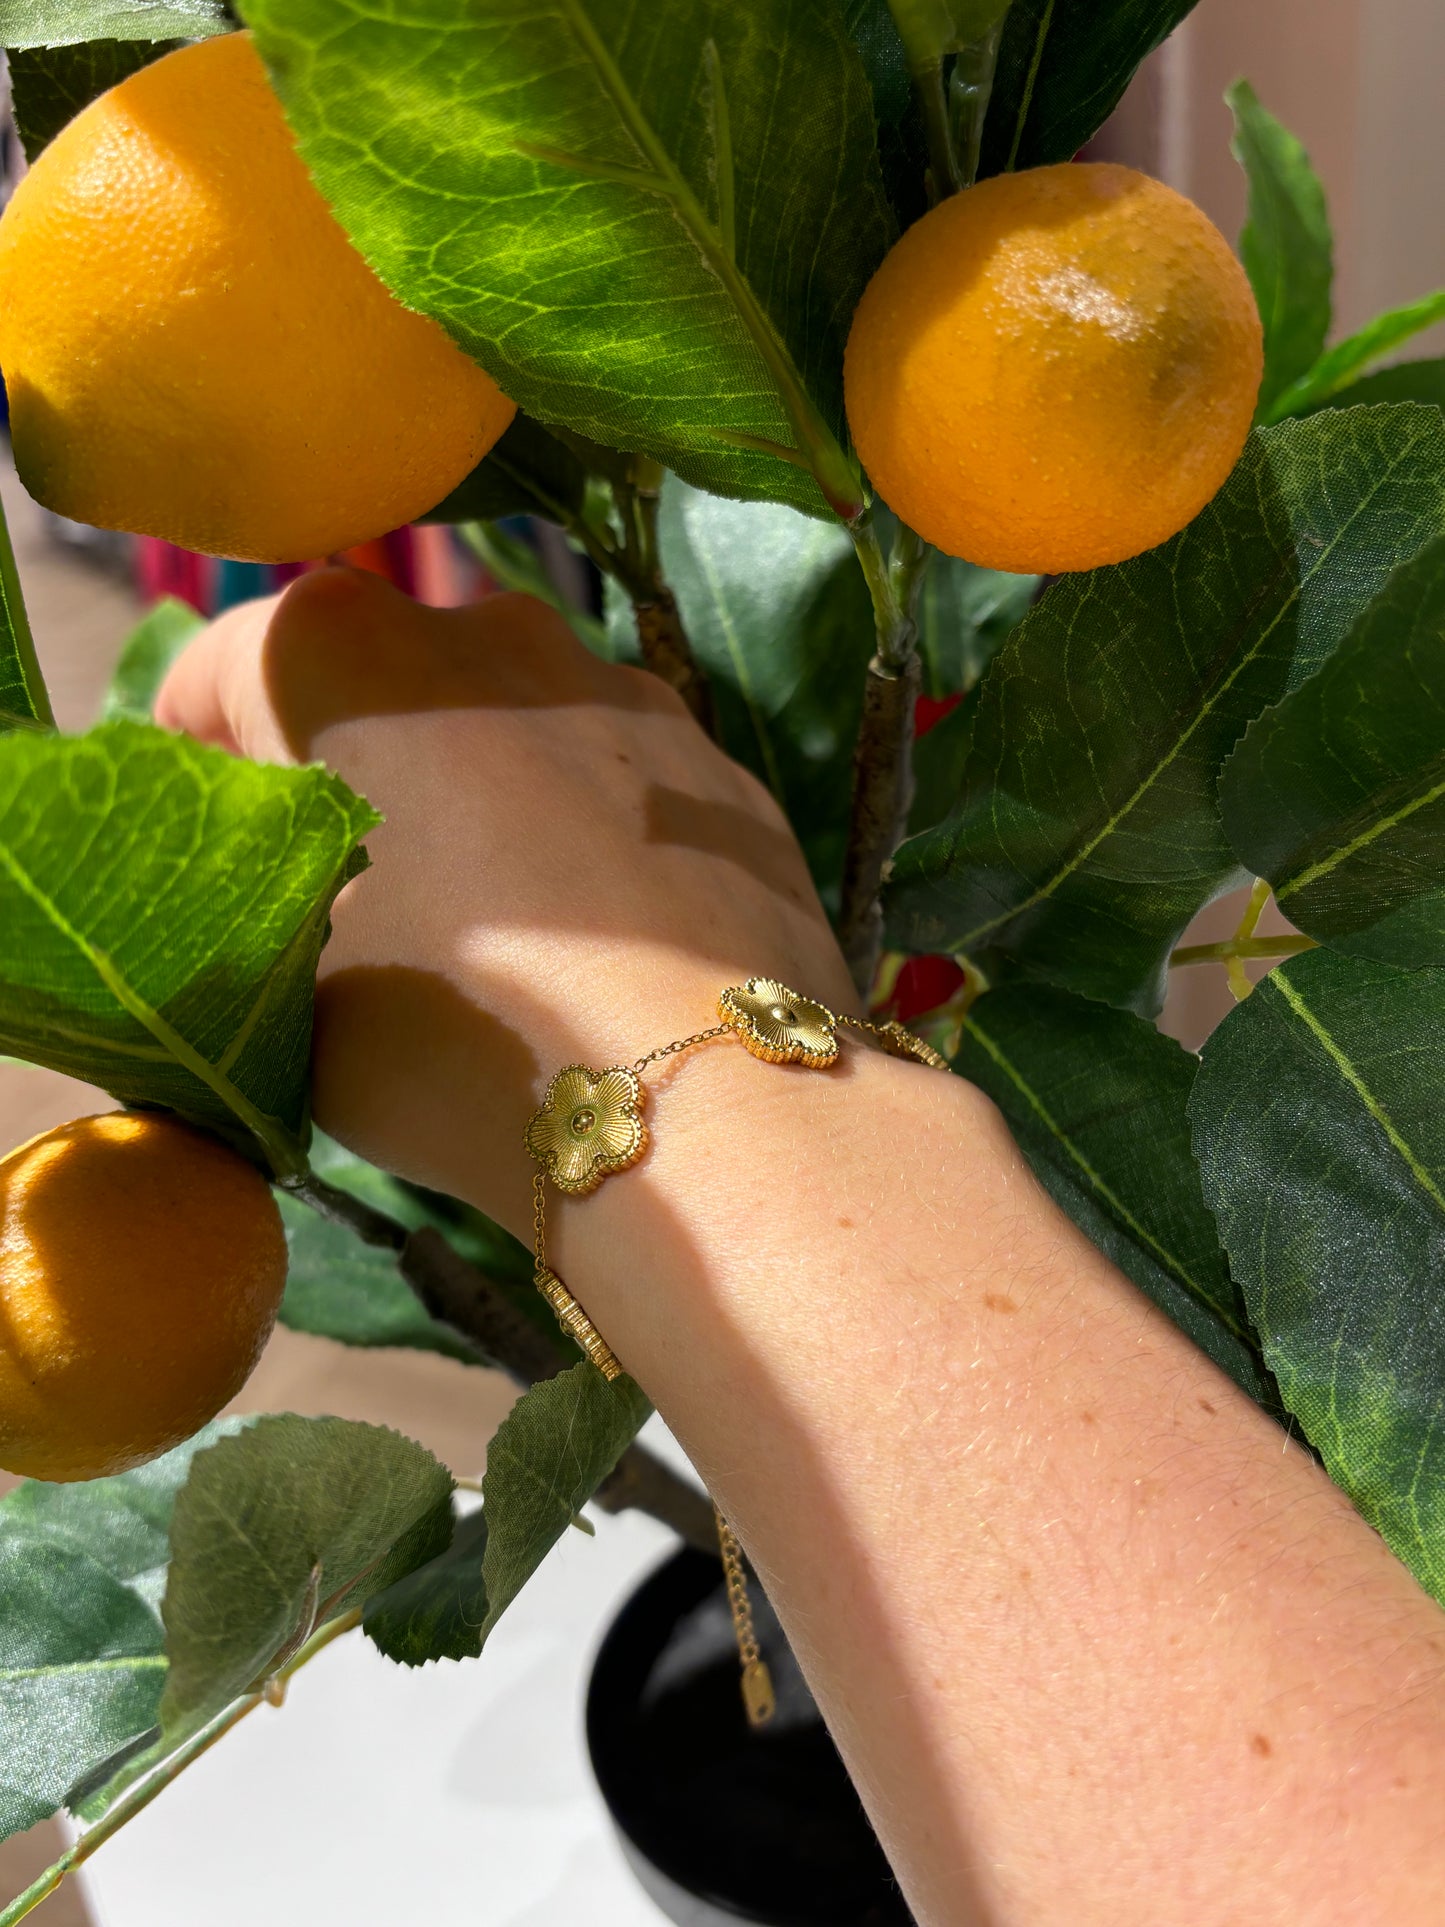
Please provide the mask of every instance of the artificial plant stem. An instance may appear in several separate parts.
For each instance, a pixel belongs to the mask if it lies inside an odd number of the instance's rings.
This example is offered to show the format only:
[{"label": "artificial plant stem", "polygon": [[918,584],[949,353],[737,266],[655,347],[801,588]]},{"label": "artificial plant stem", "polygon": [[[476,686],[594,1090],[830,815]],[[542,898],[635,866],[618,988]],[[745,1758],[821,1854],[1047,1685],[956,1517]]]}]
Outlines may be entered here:
[{"label": "artificial plant stem", "polygon": [[1266,878],[1256,878],[1239,925],[1234,933],[1235,940],[1250,938],[1254,935],[1261,915],[1270,897],[1272,886]]},{"label": "artificial plant stem", "polygon": [[285,1683],[320,1651],[361,1622],[359,1607],[321,1626],[280,1671],[253,1691],[232,1702],[116,1800],[107,1812],[0,1914],[0,1927],[14,1927],[60,1887],[64,1879],[94,1854],[111,1837],[169,1787],[182,1772],[262,1703],[280,1704]]},{"label": "artificial plant stem", "polygon": [[930,205],[935,205],[961,189],[964,184],[959,169],[942,58],[934,58],[910,70],[922,112],[929,157],[927,182]]},{"label": "artificial plant stem", "polygon": [[643,665],[680,695],[692,715],[710,735],[715,731],[709,684],[695,657],[674,594],[663,577],[658,540],[658,518],[663,472],[661,465],[647,457],[634,456],[626,483],[614,484],[614,496],[623,528],[623,565],[613,571],[632,602]]},{"label": "artificial plant stem", "polygon": [[929,147],[929,197],[933,205],[976,180],[983,126],[1004,24],[1013,0],[888,0],[920,105]]},{"label": "artificial plant stem", "polygon": [[[569,1362],[538,1325],[518,1311],[495,1281],[459,1255],[439,1231],[427,1226],[413,1232],[392,1217],[311,1173],[284,1187],[325,1218],[348,1229],[367,1244],[396,1253],[399,1273],[429,1313],[473,1342],[482,1356],[524,1388],[556,1375]],[[710,1552],[715,1544],[711,1509],[694,1488],[643,1446],[632,1444],[595,1497],[605,1510],[643,1510],[676,1532],[686,1543]]]},{"label": "artificial plant stem", "polygon": [[[27,695],[36,721],[43,727],[54,728],[55,720],[47,687],[41,670],[25,605],[9,530],[2,511],[0,511],[0,598]],[[29,723],[30,718],[21,716],[18,720]]]},{"label": "artificial plant stem", "polygon": [[1215,963],[1227,964],[1232,960],[1276,960],[1300,954],[1317,946],[1315,940],[1307,936],[1281,934],[1263,937],[1235,936],[1218,942],[1184,946],[1175,949],[1170,956],[1170,968]]},{"label": "artificial plant stem", "polygon": [[948,117],[956,185],[961,188],[971,187],[977,178],[984,124],[993,83],[1004,22],[1002,14],[989,31],[960,49],[956,54],[948,86]]},{"label": "artificial plant stem", "polygon": [[910,528],[900,525],[891,561],[885,561],[870,513],[849,527],[874,608],[876,650],[866,672],[861,719],[854,758],[853,785],[843,871],[839,921],[840,941],[857,989],[866,999],[881,948],[882,918],[879,897],[886,868],[904,834],[913,792],[912,757],[915,707],[922,677],[916,646],[915,608],[923,570],[932,552]]}]

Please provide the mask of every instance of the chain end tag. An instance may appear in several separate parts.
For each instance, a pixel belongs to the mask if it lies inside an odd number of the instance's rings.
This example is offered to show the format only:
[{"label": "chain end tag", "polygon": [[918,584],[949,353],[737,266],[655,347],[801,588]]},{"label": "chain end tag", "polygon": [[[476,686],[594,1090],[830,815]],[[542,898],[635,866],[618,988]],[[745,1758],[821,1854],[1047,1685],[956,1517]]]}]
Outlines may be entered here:
[{"label": "chain end tag", "polygon": [[767,1664],[760,1658],[748,1662],[743,1669],[741,1677],[742,1696],[749,1724],[754,1727],[765,1725],[772,1719],[776,1710],[776,1704],[772,1678]]}]

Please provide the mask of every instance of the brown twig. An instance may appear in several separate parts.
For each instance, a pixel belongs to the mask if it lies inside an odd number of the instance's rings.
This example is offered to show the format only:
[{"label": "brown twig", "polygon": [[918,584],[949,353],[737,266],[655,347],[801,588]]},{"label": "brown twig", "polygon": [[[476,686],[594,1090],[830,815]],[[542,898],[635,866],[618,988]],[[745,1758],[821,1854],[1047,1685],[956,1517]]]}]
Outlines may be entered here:
[{"label": "brown twig", "polygon": [[879,897],[888,864],[905,833],[913,792],[912,760],[915,707],[922,677],[916,646],[916,604],[923,571],[932,553],[909,528],[901,525],[891,560],[885,562],[871,518],[864,516],[850,529],[873,602],[877,651],[868,667],[853,769],[853,785],[841,891],[839,938],[859,993],[868,995],[882,942],[883,925]]},{"label": "brown twig", "polygon": [[913,796],[912,752],[914,711],[921,681],[919,658],[912,652],[896,668],[875,656],[868,666],[854,763],[852,799],[843,873],[839,935],[844,953],[860,995],[868,994],[882,941],[883,921],[879,898],[886,866],[902,838]]},{"label": "brown twig", "polygon": [[711,734],[713,729],[713,711],[709,685],[694,657],[674,594],[665,584],[658,582],[652,595],[632,601],[643,665],[679,694],[696,720]]},{"label": "brown twig", "polygon": [[714,718],[708,680],[695,658],[675,596],[663,577],[658,540],[658,519],[663,469],[649,457],[633,456],[626,481],[613,483],[613,497],[622,528],[622,548],[616,555],[612,571],[633,605],[643,665],[679,694],[694,717],[709,734],[713,734]]},{"label": "brown twig", "polygon": [[[475,1346],[480,1355],[525,1388],[555,1375],[570,1362],[540,1328],[519,1311],[495,1281],[459,1255],[440,1232],[428,1226],[411,1233],[403,1224],[312,1173],[284,1187],[330,1221],[344,1226],[368,1244],[395,1253],[399,1272],[431,1316],[448,1325]],[[611,1513],[634,1508],[659,1519],[688,1544],[707,1551],[716,1549],[711,1507],[705,1496],[642,1445],[631,1445],[595,1496],[598,1504]]]}]

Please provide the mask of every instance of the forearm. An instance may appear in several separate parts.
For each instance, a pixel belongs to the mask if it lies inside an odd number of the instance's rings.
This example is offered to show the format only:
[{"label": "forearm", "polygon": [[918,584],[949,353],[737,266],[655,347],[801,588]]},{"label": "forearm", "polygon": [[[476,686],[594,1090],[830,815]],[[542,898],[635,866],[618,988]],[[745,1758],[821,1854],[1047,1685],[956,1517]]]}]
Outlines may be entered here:
[{"label": "forearm", "polygon": [[557,1213],[552,1251],[563,1274],[692,1453],[756,1560],[923,1922],[1207,1922],[1238,1917],[1287,1923],[1434,1919],[1445,1858],[1433,1854],[1441,1775],[1440,1615],[1323,1476],[1080,1237],[1035,1185],[990,1109],[966,1085],[854,1050],[830,1075],[781,1071],[725,1046],[697,1053],[654,1085],[652,1149],[644,1166]]},{"label": "forearm", "polygon": [[[963,1082],[852,1048],[828,1074],[764,1065],[722,1041],[648,1073],[652,1150],[591,1198],[555,1208],[551,1257],[684,1442],[757,1561],[925,1927],[985,1919],[999,1927],[1214,1927],[1214,1923],[1431,1927],[1440,1912],[1444,1620],[1322,1475],[1092,1249],[1037,1188],[995,1116]],[[386,814],[367,871],[338,898],[317,1001],[313,1090],[317,1120],[381,1165],[461,1195],[525,1232],[531,1174],[522,1128],[551,1071],[570,1061],[613,1064],[706,1021],[719,987],[757,970],[839,1006],[852,990],[801,858],[771,798],[712,747],[653,679],[590,658],[554,614],[507,595],[468,611],[421,611],[363,576],[306,577],[275,606],[227,617],[171,674],[164,717],[254,756],[326,760]]]}]

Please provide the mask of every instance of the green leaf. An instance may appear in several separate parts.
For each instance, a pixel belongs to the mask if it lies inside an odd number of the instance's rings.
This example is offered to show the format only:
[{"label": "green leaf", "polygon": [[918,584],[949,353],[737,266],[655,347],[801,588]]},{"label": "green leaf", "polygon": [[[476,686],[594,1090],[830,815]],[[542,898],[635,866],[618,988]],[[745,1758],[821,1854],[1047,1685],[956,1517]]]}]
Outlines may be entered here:
[{"label": "green leaf", "polygon": [[1378,316],[1358,332],[1330,349],[1310,370],[1279,396],[1265,418],[1274,422],[1309,413],[1340,394],[1365,370],[1415,335],[1445,319],[1445,290],[1436,291],[1410,304]]},{"label": "green leaf", "polygon": [[77,739],[18,734],[0,740],[0,1049],[102,1085],[123,1102],[166,1106],[265,1158],[279,1177],[301,1168],[306,1121],[307,1067],[315,970],[334,894],[364,862],[357,841],[380,818],[324,770],[257,766],[139,723],[118,720]]},{"label": "green leaf", "polygon": [[1445,423],[1434,408],[1333,411],[1254,435],[1228,484],[1192,525],[1167,544],[1128,563],[1056,582],[1004,646],[981,682],[962,796],[948,821],[902,845],[886,900],[893,943],[907,949],[1005,953],[1036,977],[1151,1015],[1162,999],[1168,951],[1199,907],[1243,879],[1218,817],[1216,774],[1250,721],[1325,661],[1393,569],[1445,530]]},{"label": "green leaf", "polygon": [[652,1410],[636,1383],[625,1376],[610,1383],[585,1361],[529,1388],[518,1400],[488,1445],[483,1497],[488,1533],[483,1568],[488,1606],[485,1623],[478,1631],[477,1649],[549,1551],[611,1471]]},{"label": "green leaf", "polygon": [[173,1512],[171,1562],[162,1610],[169,1666],[160,1719],[168,1746],[197,1728],[234,1699],[259,1687],[321,1625],[369,1599],[445,1548],[451,1538],[451,1475],[423,1447],[393,1431],[338,1418],[262,1417],[245,1431],[198,1454]]},{"label": "green leaf", "polygon": [[914,787],[908,822],[908,835],[915,838],[944,820],[963,794],[974,721],[978,706],[978,688],[973,689],[962,703],[915,741],[912,755]]},{"label": "green leaf", "polygon": [[1333,657],[1297,690],[1254,722],[1225,768],[1219,793],[1226,832],[1244,864],[1273,883],[1280,908],[1302,931],[1348,954],[1400,965],[1445,965],[1445,647],[1445,538],[1397,570]]},{"label": "green leaf", "polygon": [[8,49],[61,46],[96,41],[154,41],[180,37],[194,39],[231,30],[233,23],[222,0],[0,0],[0,45]]},{"label": "green leaf", "polygon": [[484,1520],[463,1520],[448,1552],[368,1604],[363,1628],[386,1655],[412,1666],[441,1658],[460,1659],[478,1654],[495,1624],[631,1443],[652,1408],[629,1377],[609,1383],[585,1361],[533,1386],[521,1396],[490,1442],[483,1484]]},{"label": "green leaf", "polygon": [[484,460],[450,494],[420,521],[452,523],[495,520],[515,515],[539,516],[561,525],[581,514],[590,470],[572,446],[520,413]]},{"label": "green leaf", "polygon": [[658,539],[664,573],[676,595],[696,657],[710,678],[720,741],[770,788],[790,819],[823,891],[835,890],[841,870],[852,763],[866,667],[874,647],[873,619],[866,584],[845,531],[780,506],[727,502],[668,478],[663,487]]},{"label": "green leaf", "polygon": [[15,124],[28,160],[33,162],[40,152],[71,119],[102,93],[181,43],[143,40],[97,40],[69,46],[10,50],[7,59]]},{"label": "green leaf", "polygon": [[1196,0],[1015,0],[1003,32],[991,102],[985,126],[980,176],[1070,160],[1109,117],[1138,67],[1192,9]]},{"label": "green leaf", "polygon": [[1302,407],[1295,412],[1302,415],[1324,408],[1343,408],[1364,405],[1416,402],[1429,404],[1445,409],[1445,359],[1427,360],[1398,364],[1354,381],[1307,408]]},{"label": "green leaf", "polygon": [[[447,1325],[429,1316],[400,1274],[395,1255],[364,1244],[348,1227],[331,1222],[298,1200],[280,1192],[278,1196],[289,1248],[289,1273],[280,1315],[287,1327],[360,1347],[399,1347],[433,1351],[469,1364],[485,1363],[479,1351]],[[412,1187],[358,1158],[320,1135],[312,1143],[310,1162],[315,1173],[415,1231],[426,1225],[440,1231],[459,1254],[483,1269],[517,1307],[554,1332],[555,1319],[532,1285],[532,1258],[516,1240],[466,1205]]]},{"label": "green leaf", "polygon": [[0,508],[0,737],[9,730],[53,726],[53,715],[32,638],[7,525]]},{"label": "green leaf", "polygon": [[137,1470],[107,1479],[60,1485],[23,1482],[0,1505],[0,1839],[34,1824],[70,1801],[74,1787],[154,1726],[166,1670],[159,1610],[172,1505],[196,1451],[244,1423],[233,1419],[208,1427],[192,1441]]},{"label": "green leaf", "polygon": [[430,1317],[399,1273],[396,1254],[367,1245],[345,1227],[325,1219],[308,1206],[282,1193],[278,1198],[286,1232],[289,1256],[287,1285],[279,1316],[286,1327],[360,1348],[400,1348],[430,1351],[473,1365],[486,1363],[479,1351],[449,1327]]},{"label": "green leaf", "polygon": [[1001,1109],[1034,1172],[1055,1201],[1108,1257],[1243,1389],[1262,1404],[1277,1406],[1241,1294],[1230,1276],[1192,1155],[1186,1108],[1198,1061],[1142,1018],[1043,987],[1016,985],[992,992],[973,1005],[963,1023],[963,1043],[953,1068],[987,1093]]},{"label": "green leaf", "polygon": [[205,626],[204,620],[188,603],[168,595],[157,601],[130,633],[122,647],[101,711],[103,721],[127,718],[143,722],[150,718],[156,697],[168,670],[191,639]]},{"label": "green leaf", "polygon": [[362,1629],[384,1655],[400,1664],[421,1665],[443,1659],[460,1660],[478,1655],[488,1610],[483,1565],[487,1536],[486,1514],[480,1508],[457,1522],[450,1548],[366,1602]]},{"label": "green leaf", "polygon": [[842,0],[843,21],[861,60],[869,82],[877,128],[881,169],[898,228],[903,230],[927,211],[926,175],[928,155],[924,125],[901,37],[887,0]]},{"label": "green leaf", "polygon": [[917,613],[919,651],[923,664],[925,692],[935,698],[971,689],[1008,636],[1028,612],[1037,594],[1041,578],[981,568],[956,558],[935,554],[924,573]]},{"label": "green leaf", "polygon": [[1249,209],[1238,247],[1259,307],[1264,331],[1265,365],[1257,413],[1266,418],[1276,397],[1312,367],[1324,350],[1332,316],[1332,236],[1323,189],[1301,142],[1262,107],[1251,85],[1241,79],[1225,95],[1236,121],[1232,150],[1246,172]]},{"label": "green leaf", "polygon": [[1315,950],[1274,969],[1210,1038],[1189,1109],[1203,1184],[1286,1406],[1322,1456],[1331,1474],[1437,1600],[1445,1604],[1445,1305],[1437,1286],[1445,1270],[1445,1112],[1439,1100],[1445,1069],[1445,972],[1403,972]]},{"label": "green leaf", "polygon": [[597,442],[650,453],[693,482],[726,494],[781,500],[820,514],[828,501],[848,511],[861,499],[856,474],[842,453],[841,351],[854,306],[894,234],[879,168],[869,88],[838,11],[815,0],[707,0],[640,8],[618,0],[507,0],[459,11],[454,0],[420,0],[400,14],[350,0],[244,0],[244,8],[314,176],[359,248],[405,304],[437,318],[533,418],[567,424]]}]

